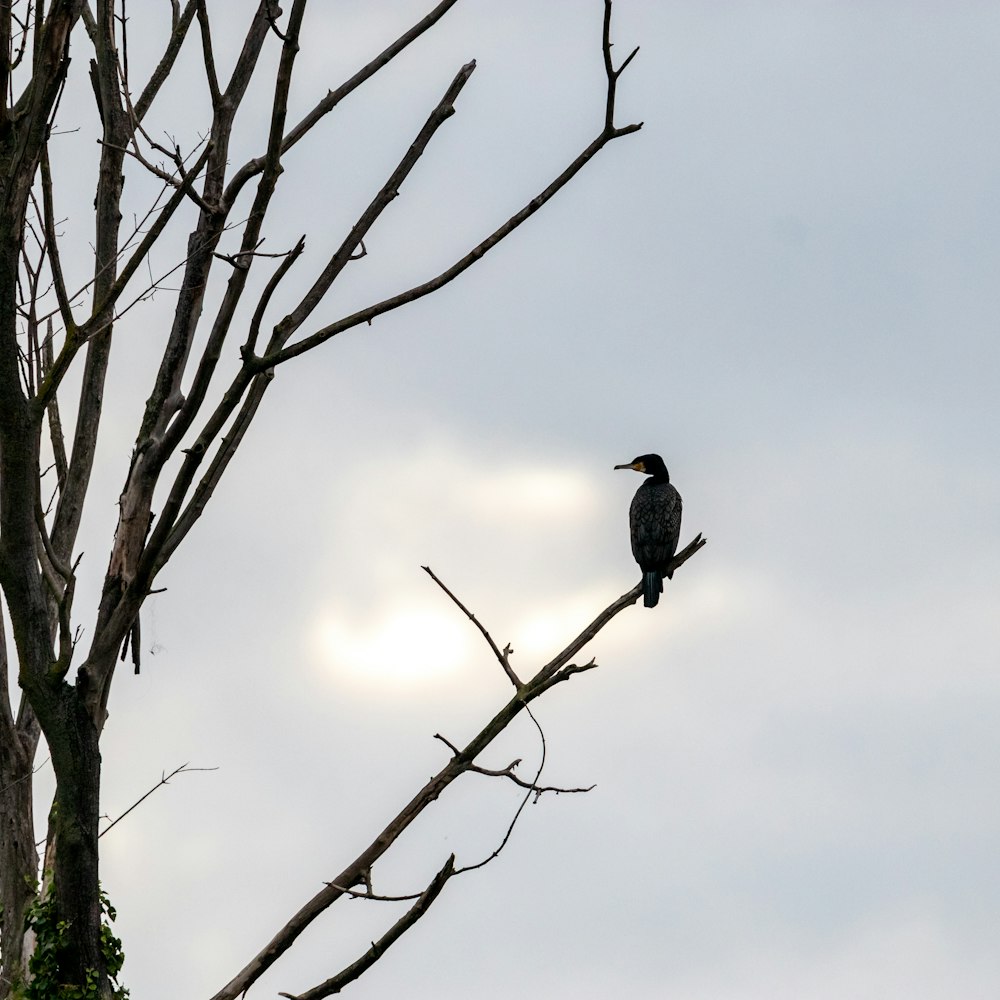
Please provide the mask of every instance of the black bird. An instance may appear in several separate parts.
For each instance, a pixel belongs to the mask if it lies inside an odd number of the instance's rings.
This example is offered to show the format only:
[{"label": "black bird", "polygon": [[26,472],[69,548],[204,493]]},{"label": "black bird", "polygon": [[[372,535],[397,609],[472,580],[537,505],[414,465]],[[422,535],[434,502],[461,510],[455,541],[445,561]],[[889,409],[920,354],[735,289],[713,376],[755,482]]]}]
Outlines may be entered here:
[{"label": "black bird", "polygon": [[615,466],[615,469],[629,469],[651,476],[637,490],[630,507],[630,523],[632,552],[643,573],[644,607],[654,607],[658,602],[663,576],[672,577],[672,573],[667,568],[677,549],[682,511],[682,501],[678,492],[670,482],[667,468],[660,455],[649,454],[636,457],[631,463]]}]

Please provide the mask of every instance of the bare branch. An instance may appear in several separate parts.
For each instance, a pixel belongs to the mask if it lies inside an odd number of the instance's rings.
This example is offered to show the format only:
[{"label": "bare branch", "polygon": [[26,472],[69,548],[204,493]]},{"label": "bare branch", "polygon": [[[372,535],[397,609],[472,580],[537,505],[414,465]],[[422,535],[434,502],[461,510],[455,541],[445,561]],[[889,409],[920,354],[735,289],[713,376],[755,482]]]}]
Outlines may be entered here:
[{"label": "bare branch", "polygon": [[479,630],[490,647],[501,666],[516,689],[521,688],[521,682],[509,664],[508,659],[510,647],[506,647],[505,651],[501,652],[487,630],[467,608],[427,565],[421,567]]},{"label": "bare branch", "polygon": [[[571,793],[588,792],[597,786],[581,788],[541,787],[534,783],[525,782],[514,773],[514,769],[522,763],[521,759],[516,759],[503,769],[490,769],[475,765],[470,765],[469,771],[487,776],[508,778],[521,787],[532,791],[539,795],[544,792],[549,791],[560,793]],[[440,733],[435,733],[434,738],[444,743],[456,756],[461,754],[460,749]],[[543,745],[544,747],[544,734],[542,734]],[[540,732],[541,728],[535,720]]]},{"label": "bare branch", "polygon": [[301,994],[279,993],[289,1000],[318,1000],[340,992],[344,986],[357,979],[380,959],[390,946],[394,943],[424,915],[443,889],[446,883],[455,873],[454,863],[455,859],[453,854],[410,909],[359,959],[337,975]]},{"label": "bare branch", "polygon": [[[181,471],[161,518],[161,525],[170,525],[170,530],[159,537],[154,534],[140,569],[140,576],[144,578],[148,572],[150,581],[159,571],[202,514],[247,431],[260,405],[263,395],[273,378],[272,373],[263,373],[255,378],[228,434],[221,440],[214,459],[181,513],[175,516],[174,502],[179,502],[186,493],[200,460],[198,449],[214,438],[217,431],[213,420],[193,448],[187,452]],[[225,409],[228,401],[224,400],[217,413]],[[241,390],[236,390],[233,395],[241,395]]]},{"label": "bare branch", "polygon": [[605,130],[579,154],[565,170],[539,194],[506,222],[454,264],[430,280],[352,314],[321,329],[300,341],[264,357],[260,363],[262,367],[274,367],[315,348],[338,334],[364,323],[370,324],[373,319],[434,292],[453,280],[478,261],[542,207],[560,190],[602,149],[612,140],[638,130],[642,124],[638,124],[619,129]]},{"label": "bare branch", "polygon": [[[235,269],[249,270],[251,261],[256,258],[284,258],[290,255],[293,251],[284,251],[271,253],[259,251],[256,247],[250,250],[241,250],[234,254],[228,254],[216,252],[215,257],[228,263]],[[263,238],[257,244],[258,248],[263,242]]]},{"label": "bare branch", "polygon": [[477,65],[472,61],[462,67],[393,172],[359,219],[323,271],[295,309],[276,326],[267,350],[270,355],[282,347],[308,317],[326,294],[332,284],[351,260],[366,235],[385,209],[398,195],[402,185],[440,126],[455,113],[455,102]]},{"label": "bare branch", "polygon": [[[187,183],[187,174],[183,165],[183,159],[178,150],[170,151],[169,155],[177,168],[175,172],[165,170],[152,162],[140,152],[133,133],[131,146],[103,143],[122,155],[130,156],[143,166],[148,172],[162,181],[166,186],[185,191],[185,195],[202,211],[211,214],[215,211],[214,207],[206,202],[191,185]],[[161,152],[163,147],[153,142],[143,133],[150,146]]]},{"label": "bare branch", "polygon": [[[642,592],[639,584],[608,607],[555,658],[539,670],[531,680],[521,686],[518,691],[465,747],[460,749],[438,735],[454,753],[448,763],[424,785],[362,853],[300,908],[274,936],[228,984],[215,994],[212,1000],[234,1000],[247,990],[290,948],[301,933],[323,912],[346,894],[345,887],[351,887],[365,880],[375,864],[410,825],[454,780],[474,768],[476,759],[534,699],[556,684],[577,673],[593,668],[593,662],[580,666],[567,664],[574,654],[588,642],[619,612],[637,601]],[[524,807],[534,792],[534,788],[528,790],[497,850],[478,864],[465,867],[462,871],[473,870],[491,861],[505,846]],[[670,563],[674,571],[706,543],[700,535]],[[543,748],[542,761],[532,785],[537,786],[545,758],[544,732],[531,715],[541,734]]]},{"label": "bare branch", "polygon": [[276,934],[272,939],[229,983],[216,993],[212,1000],[235,1000],[260,978],[294,943],[297,938],[317,917],[345,894],[343,887],[349,887],[362,882],[375,863],[422,812],[457,778],[466,771],[473,760],[523,710],[525,703],[520,696],[515,696],[460,753],[454,756],[404,807],[366,849],[335,878],[303,905]]},{"label": "bare branch", "polygon": [[[284,154],[299,141],[342,100],[383,68],[412,42],[440,20],[457,2],[457,0],[443,0],[422,19],[404,33],[347,81],[335,90],[328,93],[283,139],[280,152]],[[233,203],[245,184],[264,168],[264,157],[246,162],[235,174],[227,187],[224,200],[228,205]]]},{"label": "bare branch", "polygon": [[192,767],[186,763],[177,767],[168,774],[161,775],[161,779],[155,784],[120,815],[109,823],[97,836],[102,837],[146,800],[150,796],[159,789],[168,784],[172,778],[181,774],[216,771],[219,767]]},{"label": "bare branch", "polygon": [[[605,9],[602,45],[607,82],[607,93],[605,123],[605,130],[611,133],[619,132],[614,125],[615,102],[617,81],[628,65],[639,51],[638,46],[632,51],[619,68],[615,70],[612,62],[610,33],[612,13],[612,0],[605,0]],[[625,127],[629,130],[634,130],[642,126],[641,125]]]},{"label": "bare branch", "polygon": [[373,893],[369,883],[364,891],[358,891],[351,888],[340,886],[329,882],[325,885],[334,887],[346,895],[354,899],[382,902],[404,902],[418,899],[422,893],[417,892],[400,895],[385,895]]},{"label": "bare branch", "polygon": [[[477,870],[489,864],[504,850],[524,809],[534,795],[536,802],[541,793],[537,784],[545,765],[547,748],[544,732],[536,717],[525,702],[524,708],[538,731],[541,742],[541,759],[533,782],[523,786],[528,789],[513,816],[502,840],[492,853],[477,863],[457,869],[456,874],[463,874],[467,872]],[[470,770],[474,769],[474,765],[470,765]]]},{"label": "bare branch", "polygon": [[[108,146],[123,144],[128,125],[121,101],[114,27],[114,14],[111,5],[103,3],[98,6],[96,22],[87,26],[92,35],[96,58],[91,64],[91,74],[103,124],[101,157],[95,202],[94,297],[100,301],[114,283],[116,266],[120,250],[120,202],[123,183],[121,154]],[[78,532],[93,466],[103,406],[104,388],[111,349],[111,327],[107,326],[88,346],[81,385],[72,447],[52,530],[53,547],[63,559],[68,559]],[[59,293],[61,278],[56,286],[66,331],[63,347],[47,371],[45,382],[39,389],[38,404],[46,406],[83,341],[73,321],[65,288]]]},{"label": "bare branch", "polygon": [[[641,582],[599,614],[566,648],[539,670],[529,683],[529,686],[548,681],[578,652],[596,636],[600,630],[620,612],[637,601],[642,592]],[[667,570],[672,573],[704,546],[708,542],[700,534],[671,560]],[[596,664],[588,664],[580,667],[567,668],[567,675],[592,668]]]},{"label": "bare branch", "polygon": [[[294,63],[299,50],[298,39],[305,8],[305,0],[294,0],[277,73],[273,99],[266,166],[260,181],[242,238],[241,255],[252,254],[260,244],[260,233],[280,172],[280,148]],[[246,285],[249,268],[238,268],[231,276],[189,390],[176,415],[166,427],[161,420],[162,439],[156,449],[154,464],[162,464],[174,451],[198,414]],[[234,105],[227,119],[227,135],[232,126],[232,115],[245,93],[251,71],[259,55],[266,29],[258,27],[252,46],[249,38],[244,50],[248,63],[244,72],[246,80],[239,79],[236,71],[225,95],[224,106]],[[213,202],[221,193],[225,163],[219,161],[219,177],[213,181]],[[267,22],[261,15],[270,9],[271,0],[263,0],[257,19],[261,26]],[[186,336],[188,344],[197,321],[197,314],[190,314]],[[212,257],[206,255],[201,266],[202,280],[207,279]],[[175,363],[173,389],[177,389],[176,378],[183,369],[183,358]]]},{"label": "bare branch", "polygon": [[275,1],[268,5],[266,14],[268,21],[273,32],[282,42],[287,42],[287,35],[280,30],[277,25],[277,17],[280,13],[280,9]]},{"label": "bare branch", "polygon": [[247,340],[241,348],[241,356],[245,362],[254,355],[264,314],[278,285],[305,249],[305,238],[303,234],[291,251],[287,253],[279,266],[268,282],[260,297],[249,326]]},{"label": "bare branch", "polygon": [[47,146],[42,152],[40,164],[44,228],[50,269],[53,281],[53,285],[63,324],[68,336],[72,334],[76,327],[65,285],[58,245],[54,211],[51,173]]},{"label": "bare branch", "polygon": [[[539,683],[538,693],[541,694],[557,684],[567,680],[575,674],[598,668],[597,661],[593,658],[585,664],[569,664],[557,670],[553,675]],[[629,604],[634,603],[637,598],[637,596],[629,600]]]},{"label": "bare branch", "polygon": [[[192,448],[188,449],[144,556],[137,577],[150,581],[199,516],[253,418],[271,375],[265,366],[244,354],[244,364]],[[454,112],[454,102],[475,67],[473,62],[462,68],[397,167],[299,305],[275,327],[268,350],[275,349],[285,342],[315,307],[343,268],[353,259],[367,231],[396,194],[438,127]],[[174,448],[198,411],[244,285],[245,271],[235,270],[189,394],[163,436],[160,448],[161,460]],[[234,425],[234,432],[221,444],[213,466],[185,511],[183,522],[174,525],[203,456],[253,381],[255,391],[247,398]],[[288,91],[279,85],[273,115],[269,156],[273,165],[265,174],[250,221],[262,219],[277,175],[281,131],[280,120]],[[287,31],[289,60],[297,47],[298,27],[301,17],[301,0],[297,0]],[[244,252],[252,251],[255,245],[247,240],[259,230],[259,221],[256,229],[249,225],[244,236]],[[291,65],[279,69],[279,81],[286,81]]]},{"label": "bare branch", "polygon": [[199,0],[188,0],[182,14],[179,10],[177,0],[172,0],[173,10],[171,33],[167,46],[161,59],[134,105],[134,113],[138,121],[142,121],[170,73],[186,37]]},{"label": "bare branch", "polygon": [[522,788],[532,793],[536,799],[546,792],[553,792],[557,794],[566,794],[585,793],[594,789],[596,785],[572,788],[557,786],[542,786],[534,782],[527,782],[520,778],[513,770],[521,761],[517,760],[512,762],[507,768],[495,770],[474,765],[469,768],[470,772],[492,777],[506,778]]},{"label": "bare branch", "polygon": [[221,99],[221,93],[216,68],[207,7],[204,0],[197,0],[197,14],[202,42],[203,60],[206,76],[209,87],[213,109],[218,109]]}]

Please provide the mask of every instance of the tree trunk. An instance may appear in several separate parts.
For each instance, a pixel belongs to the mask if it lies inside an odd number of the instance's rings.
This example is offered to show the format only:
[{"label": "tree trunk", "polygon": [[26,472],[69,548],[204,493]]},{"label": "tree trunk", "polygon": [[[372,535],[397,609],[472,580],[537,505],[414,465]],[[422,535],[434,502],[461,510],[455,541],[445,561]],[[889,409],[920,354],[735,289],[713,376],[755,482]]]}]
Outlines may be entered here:
[{"label": "tree trunk", "polygon": [[4,872],[0,884],[0,904],[2,908],[0,965],[4,974],[0,982],[0,1000],[6,1000],[13,985],[26,977],[28,955],[24,947],[24,918],[28,906],[34,898],[38,867],[32,818],[32,753],[10,726],[5,725],[0,743],[0,871]]},{"label": "tree trunk", "polygon": [[56,701],[58,737],[48,739],[57,780],[57,791],[51,820],[55,833],[55,865],[52,873],[57,919],[66,922],[67,930],[58,953],[60,971],[63,981],[83,984],[97,971],[100,997],[111,996],[101,946],[101,914],[98,867],[98,825],[100,809],[100,769],[99,734],[84,705],[84,701],[77,689],[62,683]]}]

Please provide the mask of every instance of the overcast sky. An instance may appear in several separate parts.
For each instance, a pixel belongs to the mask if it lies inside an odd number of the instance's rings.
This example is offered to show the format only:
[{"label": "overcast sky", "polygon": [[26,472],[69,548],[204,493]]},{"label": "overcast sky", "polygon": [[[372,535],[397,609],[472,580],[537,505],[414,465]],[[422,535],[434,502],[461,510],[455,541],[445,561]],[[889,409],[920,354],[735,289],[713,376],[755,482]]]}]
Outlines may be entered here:
[{"label": "overcast sky", "polygon": [[[546,782],[597,788],[529,806],[500,859],[451,883],[426,919],[349,993],[359,997],[692,1000],[994,999],[1000,977],[1000,545],[998,439],[1000,211],[1000,7],[991,3],[617,1],[615,57],[642,47],[619,84],[618,124],[643,120],[641,133],[615,141],[528,224],[443,292],[346,334],[280,371],[245,447],[143,616],[144,671],[117,677],[104,742],[104,810],[114,816],[178,763],[219,769],[178,779],[103,839],[103,883],[119,911],[127,985],[144,1000],[211,996],[322,884],[346,864],[447,757],[434,732],[462,742],[506,700],[510,688],[482,640],[418,568],[429,563],[529,674],[639,578],[628,545],[627,507],[641,477],[611,467],[658,450],[685,502],[682,545],[700,530],[710,543],[668,583],[659,608],[626,610],[587,650],[600,664],[537,703],[548,742]],[[308,235],[284,301],[301,292],[392,169],[462,63],[479,61],[457,107],[309,329],[439,272],[536,194],[601,130],[604,97],[599,0],[467,0],[289,154],[265,248],[277,251]],[[173,296],[165,290],[124,323],[111,373],[108,428],[81,545],[93,608],[130,452]],[[471,775],[444,796],[375,873],[376,892],[419,890],[451,852],[470,864],[494,849],[519,801],[512,787]],[[431,7],[424,1],[313,3],[293,95],[294,119]],[[252,993],[304,990],[354,960],[398,915],[383,904],[339,902]],[[67,229],[88,238],[93,151],[83,31],[59,125],[71,128],[59,159]],[[149,126],[189,143],[207,123],[194,46]],[[264,148],[266,76],[239,131],[234,164]],[[538,733],[522,722],[482,762],[539,761]],[[210,3],[217,32],[245,21],[245,3]],[[138,4],[130,9],[134,76],[144,53]],[[173,265],[169,246],[153,260],[153,271]],[[129,178],[137,210],[144,182]]]}]

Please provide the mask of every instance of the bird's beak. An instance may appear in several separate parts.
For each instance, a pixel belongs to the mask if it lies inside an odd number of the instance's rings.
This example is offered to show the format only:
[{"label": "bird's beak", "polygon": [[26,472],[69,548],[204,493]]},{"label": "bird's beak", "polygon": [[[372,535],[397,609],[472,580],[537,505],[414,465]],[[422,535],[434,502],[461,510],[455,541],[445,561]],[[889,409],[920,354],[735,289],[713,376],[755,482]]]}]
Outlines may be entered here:
[{"label": "bird's beak", "polygon": [[626,469],[636,471],[638,471],[636,465],[631,463],[613,466],[615,470]]}]

